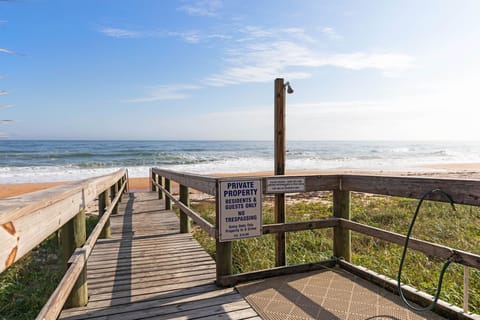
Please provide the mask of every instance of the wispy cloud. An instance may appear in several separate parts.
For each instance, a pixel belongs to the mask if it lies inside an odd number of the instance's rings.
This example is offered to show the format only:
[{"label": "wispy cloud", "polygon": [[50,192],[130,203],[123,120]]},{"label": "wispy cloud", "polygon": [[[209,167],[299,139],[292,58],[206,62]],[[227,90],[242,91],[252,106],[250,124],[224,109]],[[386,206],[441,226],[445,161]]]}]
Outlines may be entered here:
[{"label": "wispy cloud", "polygon": [[13,105],[0,105],[0,110],[3,109],[7,109],[13,107]]},{"label": "wispy cloud", "polygon": [[179,7],[178,6],[178,10],[182,11],[190,15],[197,16],[215,17],[219,15],[219,10],[222,6],[222,1],[218,0],[195,0],[193,1],[189,1],[185,4]]},{"label": "wispy cloud", "polygon": [[342,39],[342,36],[338,34],[336,30],[334,28],[330,27],[323,27],[321,30],[322,33],[326,35],[331,39],[338,40],[338,39]]},{"label": "wispy cloud", "polygon": [[107,36],[117,38],[137,38],[143,35],[139,32],[125,29],[118,28],[104,27],[99,30],[101,33]]},{"label": "wispy cloud", "polygon": [[4,124],[16,122],[13,120],[0,120],[0,124]]},{"label": "wispy cloud", "polygon": [[328,56],[324,61],[319,61],[319,65],[327,64],[329,65],[336,66],[348,69],[358,70],[368,68],[381,69],[379,70],[390,71],[409,69],[413,64],[413,57],[404,54],[388,53],[373,53],[355,52],[357,53],[345,54],[336,54]]},{"label": "wispy cloud", "polygon": [[5,48],[0,48],[0,52],[3,53],[17,55],[25,55],[16,51]]},{"label": "wispy cloud", "polygon": [[142,97],[129,99],[124,102],[136,103],[149,102],[168,100],[181,100],[189,98],[191,96],[186,92],[193,90],[200,89],[200,86],[188,85],[158,85],[160,86],[149,87],[149,92],[146,96]]},{"label": "wispy cloud", "polygon": [[185,42],[193,44],[204,42],[207,42],[213,39],[229,39],[230,36],[223,34],[219,32],[215,33],[206,33],[199,30],[170,31],[164,30],[131,30],[123,28],[105,27],[97,29],[100,33],[106,36],[120,39],[145,38],[177,38]]},{"label": "wispy cloud", "polygon": [[0,90],[0,95],[4,95],[10,93],[8,91],[4,90]]},{"label": "wispy cloud", "polygon": [[302,28],[268,29],[249,26],[241,30],[242,36],[238,37],[238,41],[225,51],[227,64],[224,70],[218,73],[207,77],[206,81],[209,85],[216,86],[248,82],[265,82],[282,75],[291,79],[308,78],[311,72],[305,71],[311,68],[330,66],[353,70],[372,69],[380,70],[385,75],[392,75],[409,68],[413,65],[413,57],[399,53],[356,52],[352,53],[326,53],[315,49],[315,41]]}]

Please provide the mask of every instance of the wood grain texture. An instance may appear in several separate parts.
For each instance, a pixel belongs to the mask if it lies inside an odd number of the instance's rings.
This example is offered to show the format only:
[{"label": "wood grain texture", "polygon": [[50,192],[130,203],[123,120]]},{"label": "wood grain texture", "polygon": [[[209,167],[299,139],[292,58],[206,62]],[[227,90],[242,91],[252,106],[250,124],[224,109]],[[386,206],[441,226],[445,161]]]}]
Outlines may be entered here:
[{"label": "wood grain texture", "polygon": [[[127,171],[123,169],[109,175],[85,180],[57,187],[3,200],[0,203],[0,225],[4,227],[0,229],[0,273],[27,253],[60,228],[82,210],[102,192],[118,181]],[[15,250],[15,255],[12,259],[12,250]],[[15,234],[11,234],[11,230],[15,230]]]},{"label": "wood grain texture", "polygon": [[211,195],[215,195],[216,189],[216,182],[217,178],[206,176],[201,175],[189,174],[168,170],[161,169],[157,168],[152,168],[153,173],[170,180],[194,189]]},{"label": "wood grain texture", "polygon": [[[451,248],[441,245],[413,238],[410,238],[409,244],[409,248],[444,260],[450,259],[452,261],[463,265],[480,269],[480,255],[475,254]],[[400,245],[404,245],[406,237],[403,235],[393,232],[373,227],[344,219],[340,219],[340,225],[345,228],[357,232]]]},{"label": "wood grain texture", "polygon": [[112,234],[110,239],[99,239],[91,254],[87,266],[90,300],[86,307],[66,309],[62,313],[60,319],[141,319],[145,318],[186,319],[199,317],[225,319],[253,319],[259,316],[233,288],[221,289],[214,284],[216,277],[216,266],[214,261],[193,238],[190,233],[179,233],[179,219],[173,211],[164,210],[163,201],[159,200],[156,192],[124,195],[118,214],[110,216]]}]

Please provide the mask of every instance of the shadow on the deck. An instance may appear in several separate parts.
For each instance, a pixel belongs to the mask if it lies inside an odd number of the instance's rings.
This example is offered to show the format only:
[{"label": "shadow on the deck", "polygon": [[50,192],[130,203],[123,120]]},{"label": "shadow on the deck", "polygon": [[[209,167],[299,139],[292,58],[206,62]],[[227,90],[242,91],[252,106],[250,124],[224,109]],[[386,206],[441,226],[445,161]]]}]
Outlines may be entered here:
[{"label": "shadow on the deck", "polygon": [[413,312],[409,310],[404,306],[399,297],[378,286],[338,268],[316,271],[300,274],[296,274],[261,280],[236,286],[238,290],[264,319],[286,319],[292,316],[297,319],[382,319],[402,320],[407,319],[427,319],[438,320],[443,318],[430,312],[425,313]]},{"label": "shadow on the deck", "polygon": [[185,318],[258,319],[257,314],[241,296],[232,288],[220,289],[214,284],[216,273],[215,262],[193,238],[190,234],[180,234],[178,218],[173,211],[163,210],[164,206],[155,193],[129,193],[127,201],[120,204],[118,214],[111,216],[112,238],[98,241],[88,263],[88,270],[90,299],[86,307],[64,310],[61,319],[100,319]]}]

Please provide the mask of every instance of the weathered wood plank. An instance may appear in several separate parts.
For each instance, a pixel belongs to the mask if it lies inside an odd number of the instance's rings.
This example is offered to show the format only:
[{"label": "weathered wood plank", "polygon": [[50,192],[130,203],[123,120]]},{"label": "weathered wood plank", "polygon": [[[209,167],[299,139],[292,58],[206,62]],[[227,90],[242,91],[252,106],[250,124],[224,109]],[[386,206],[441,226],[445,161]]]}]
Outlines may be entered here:
[{"label": "weathered wood plank", "polygon": [[[156,205],[158,219],[137,219],[146,215],[140,207],[144,204],[149,207],[156,207],[149,201],[150,197],[157,198],[157,193],[129,196],[130,203],[122,203],[119,207],[119,214],[112,219],[112,239],[99,240],[91,255],[87,268],[88,273],[90,301],[87,307],[63,310],[61,319],[108,319],[175,318],[190,318],[199,316],[232,319],[245,319],[256,317],[256,313],[233,288],[221,289],[214,285],[216,274],[215,262],[189,234],[179,234],[179,226],[178,219],[173,211],[165,211],[161,205]],[[152,235],[145,234],[138,237],[130,231],[137,230],[142,233],[149,230],[158,230],[157,226],[173,218],[176,219],[176,235],[169,230],[160,231]]]},{"label": "weathered wood plank", "polygon": [[282,224],[270,224],[262,226],[262,230],[263,234],[267,234],[281,232],[288,232],[309,230],[320,229],[338,226],[340,222],[335,218],[330,218],[328,219],[314,220],[299,222],[294,222]]},{"label": "weathered wood plank", "polygon": [[[413,238],[410,238],[409,244],[409,248],[445,260],[449,259],[454,262],[479,269],[480,269],[480,255],[462,251],[437,244]],[[400,234],[373,227],[344,219],[341,218],[340,225],[348,229],[383,240],[401,245],[404,245],[406,236]]]},{"label": "weathered wood plank", "polygon": [[289,274],[304,272],[322,269],[327,268],[331,268],[335,266],[338,260],[328,260],[322,261],[315,263],[311,263],[295,265],[272,268],[272,269],[263,270],[245,273],[233,275],[221,276],[217,281],[223,286],[232,286],[237,284],[237,283],[261,279]]},{"label": "weathered wood plank", "polygon": [[163,284],[157,286],[136,290],[129,292],[128,291],[116,292],[115,293],[111,292],[100,294],[92,295],[90,298],[89,303],[93,301],[107,301],[113,306],[115,305],[129,303],[133,301],[145,299],[149,297],[157,297],[165,292],[177,290],[184,290],[184,289],[196,286],[207,286],[213,284],[211,277],[205,277],[200,279],[186,282],[179,282],[175,283]]},{"label": "weathered wood plank", "polygon": [[[342,258],[347,261],[351,261],[351,231],[345,228],[341,225],[339,225],[334,228],[333,242],[333,250],[334,256],[338,258]],[[334,190],[333,195],[333,209],[335,217],[350,220],[351,216],[351,191]]]},{"label": "weathered wood plank", "polygon": [[[145,302],[155,300],[161,300],[162,303],[167,303],[175,301],[179,303],[186,299],[200,295],[204,295],[214,291],[219,291],[217,287],[213,284],[195,284],[191,286],[187,285],[179,286],[169,290],[162,290],[166,287],[159,287],[158,290],[151,290],[147,293],[129,296],[128,299],[117,297],[111,300],[110,299],[98,300],[90,300],[88,305],[85,307],[68,309],[63,311],[62,315],[66,316],[82,314],[92,310],[104,308],[112,306],[119,306]],[[232,288],[227,288],[223,290],[235,290]]]},{"label": "weathered wood plank", "polygon": [[[158,306],[162,306],[189,302],[197,300],[207,299],[224,295],[237,294],[234,288],[219,289],[211,286],[202,286],[200,287],[186,288],[179,291],[179,290],[164,292],[153,299],[143,297],[133,303],[117,304],[115,310],[118,313],[129,312]],[[108,301],[101,301],[94,304],[89,304],[88,312],[94,311],[96,316],[110,315],[113,311],[102,308],[110,306]],[[73,316],[85,314],[85,308],[74,308],[66,310],[63,314],[63,316]]]},{"label": "weathered wood plank", "polygon": [[216,189],[216,182],[217,178],[213,177],[191,174],[181,173],[173,171],[156,168],[153,168],[152,171],[157,174],[165,178],[169,179],[178,183],[194,189],[211,195],[215,195]]},{"label": "weathered wood plank", "polygon": [[8,198],[0,202],[0,244],[0,273],[31,250],[75,216],[78,212],[82,210],[102,192],[124,176],[126,171],[122,169],[112,174],[98,178],[90,179],[28,194],[21,197]]},{"label": "weathered wood plank", "polygon": [[[425,193],[434,189],[440,189],[451,195],[455,203],[461,204],[480,205],[480,180],[453,179],[441,178],[413,177],[366,176],[360,175],[342,175],[340,179],[340,184],[339,189],[344,190],[377,194],[420,199]],[[438,201],[446,201],[438,194],[433,194],[430,199]]]},{"label": "weathered wood plank", "polygon": [[173,280],[173,279],[189,277],[205,274],[211,274],[215,271],[215,267],[210,264],[206,266],[196,266],[188,268],[179,269],[172,269],[162,272],[155,271],[151,272],[145,272],[141,274],[137,273],[134,277],[132,274],[125,274],[121,275],[115,274],[96,281],[90,284],[89,288],[93,290],[98,288],[115,287],[120,289],[123,284],[127,285],[131,288],[135,288],[134,284],[146,283],[150,284],[157,281],[166,280]]}]

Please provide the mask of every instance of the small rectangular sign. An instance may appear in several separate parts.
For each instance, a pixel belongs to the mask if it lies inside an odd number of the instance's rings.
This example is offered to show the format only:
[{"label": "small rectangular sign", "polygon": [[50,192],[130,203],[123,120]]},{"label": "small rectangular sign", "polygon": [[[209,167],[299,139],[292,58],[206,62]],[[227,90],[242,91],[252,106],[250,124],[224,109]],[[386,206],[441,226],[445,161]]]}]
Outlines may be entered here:
[{"label": "small rectangular sign", "polygon": [[305,192],[305,178],[296,178],[298,177],[292,178],[287,177],[283,178],[266,178],[266,193],[279,193],[300,192]]},{"label": "small rectangular sign", "polygon": [[219,190],[220,194],[219,225],[219,241],[222,242],[260,236],[262,235],[262,188],[260,179],[249,180],[220,181]]}]

